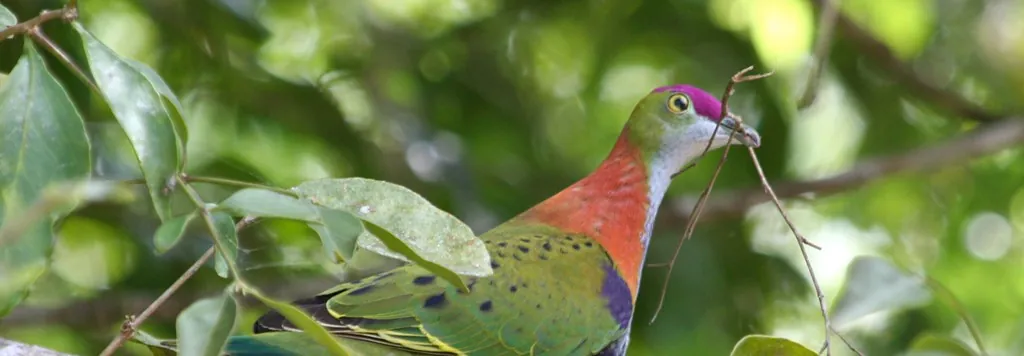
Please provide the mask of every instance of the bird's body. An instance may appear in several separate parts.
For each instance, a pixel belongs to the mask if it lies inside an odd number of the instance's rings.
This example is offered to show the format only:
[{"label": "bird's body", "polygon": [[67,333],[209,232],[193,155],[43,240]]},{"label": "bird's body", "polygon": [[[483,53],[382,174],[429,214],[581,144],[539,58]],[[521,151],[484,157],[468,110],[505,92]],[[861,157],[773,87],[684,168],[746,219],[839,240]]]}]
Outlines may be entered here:
[{"label": "bird's body", "polygon": [[[480,236],[491,256],[494,275],[465,278],[470,291],[465,293],[419,266],[409,265],[341,285],[312,298],[295,302],[341,339],[355,340],[368,354],[515,355],[624,355],[644,259],[655,215],[672,176],[707,145],[720,112],[715,97],[690,86],[658,88],[639,103],[607,159],[594,172],[550,198]],[[298,330],[278,314],[271,311],[255,324],[256,337],[233,339],[226,350],[233,355],[277,355],[318,353],[285,346],[273,347],[272,338],[286,340]],[[724,145],[730,130],[726,129],[714,135],[715,147]],[[756,134],[749,135],[744,142],[758,144]],[[264,348],[255,347],[264,336]]]}]

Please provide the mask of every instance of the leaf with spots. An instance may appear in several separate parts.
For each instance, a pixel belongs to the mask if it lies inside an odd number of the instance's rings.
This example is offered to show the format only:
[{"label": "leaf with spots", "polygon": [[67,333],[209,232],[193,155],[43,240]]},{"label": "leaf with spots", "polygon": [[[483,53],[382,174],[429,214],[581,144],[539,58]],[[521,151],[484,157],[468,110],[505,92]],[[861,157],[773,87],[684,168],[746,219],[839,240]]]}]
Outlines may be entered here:
[{"label": "leaf with spots", "polygon": [[162,221],[171,218],[171,198],[165,191],[166,186],[177,170],[182,160],[183,142],[176,134],[174,115],[164,102],[164,97],[144,73],[138,70],[139,64],[122,58],[98,40],[77,21],[73,26],[81,36],[90,68],[96,83],[114,115],[127,135],[137,157],[156,212]]},{"label": "leaf with spots", "polygon": [[0,316],[4,315],[24,298],[29,287],[44,270],[53,242],[52,226],[54,221],[73,208],[75,196],[58,197],[45,194],[45,190],[60,182],[86,180],[91,170],[90,145],[82,118],[62,85],[51,74],[31,41],[25,41],[24,53],[0,89],[0,186],[0,272]]},{"label": "leaf with spots", "polygon": [[818,354],[796,342],[784,338],[761,335],[747,335],[740,340],[734,347],[731,356],[772,356],[776,355],[799,356],[814,356]]},{"label": "leaf with spots", "polygon": [[[469,227],[450,214],[436,207],[416,193],[402,186],[386,182],[362,178],[344,178],[340,179],[324,179],[305,182],[293,188],[300,196],[310,199],[316,204],[349,212],[361,219],[383,228],[391,233],[420,258],[443,267],[461,275],[486,276],[493,273],[489,265],[490,257],[483,243],[477,238]],[[389,257],[409,261],[413,260],[407,255],[391,249],[380,239],[367,231],[358,236],[357,245],[361,248]]]}]

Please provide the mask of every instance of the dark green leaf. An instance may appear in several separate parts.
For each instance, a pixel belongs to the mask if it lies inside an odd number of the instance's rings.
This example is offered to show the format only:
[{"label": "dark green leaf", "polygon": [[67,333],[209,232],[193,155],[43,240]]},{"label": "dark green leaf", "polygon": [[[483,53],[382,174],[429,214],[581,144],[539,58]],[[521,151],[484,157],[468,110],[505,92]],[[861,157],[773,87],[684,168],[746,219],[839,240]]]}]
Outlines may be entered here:
[{"label": "dark green leaf", "polygon": [[912,343],[908,351],[904,356],[973,356],[978,355],[960,341],[947,336],[938,335],[933,333],[926,333],[917,337]]},{"label": "dark green leaf", "polygon": [[468,292],[468,288],[458,274],[440,265],[424,259],[420,256],[401,240],[385,229],[367,220],[362,220],[366,230],[375,236],[390,250],[401,254],[413,262],[422,267],[453,284],[461,290]]},{"label": "dark green leaf", "polygon": [[[18,22],[16,16],[8,9],[0,4],[0,29],[2,29],[15,24]],[[0,39],[1,41],[6,39]]]},{"label": "dark green leaf", "polygon": [[162,103],[169,114],[178,141],[179,151],[179,157],[181,157],[183,162],[186,155],[185,149],[188,139],[188,132],[182,114],[184,111],[180,101],[160,75],[148,66],[140,62],[126,58],[126,62],[145,76],[147,80],[151,83],[160,95],[162,100]]},{"label": "dark green leaf", "polygon": [[322,207],[316,207],[316,211],[322,224],[310,224],[320,237],[329,260],[336,262],[347,261],[352,257],[356,244],[358,238],[363,231],[363,227],[360,220],[348,212]]},{"label": "dark green leaf", "polygon": [[225,212],[208,212],[213,223],[213,228],[216,230],[213,235],[218,251],[215,261],[215,268],[218,274],[222,277],[227,278],[233,274],[232,271],[236,270],[235,265],[238,254],[238,242],[234,222],[230,215]]},{"label": "dark green leaf", "polygon": [[316,222],[320,221],[313,205],[307,201],[291,197],[275,192],[263,189],[251,188],[247,188],[237,191],[218,205],[218,209],[224,209],[240,216],[248,215],[260,217],[282,218]]},{"label": "dark green leaf", "polygon": [[50,74],[31,41],[26,41],[24,53],[0,89],[0,189],[0,278],[0,316],[4,315],[25,296],[27,288],[43,270],[52,245],[52,222],[71,208],[60,201],[44,204],[39,201],[46,187],[59,182],[86,179],[91,171],[90,147],[82,119],[62,85]]},{"label": "dark green leaf", "polygon": [[81,36],[90,67],[96,82],[108,104],[130,140],[137,156],[157,214],[163,220],[171,218],[170,196],[164,193],[164,189],[175,173],[180,163],[182,150],[179,146],[181,140],[176,137],[172,115],[165,106],[161,94],[149,79],[130,62],[120,57],[93,36],[80,24],[76,22],[74,26]]},{"label": "dark green leaf", "polygon": [[240,284],[246,294],[253,296],[269,307],[279,312],[288,320],[310,336],[320,344],[328,349],[332,355],[344,356],[349,354],[345,347],[319,324],[308,316],[305,312],[289,303],[278,301],[265,296],[259,291],[245,284]]},{"label": "dark green leaf", "polygon": [[776,356],[780,355],[791,356],[815,356],[817,353],[793,341],[784,338],[761,335],[747,335],[738,342],[734,347],[731,356]]},{"label": "dark green leaf", "polygon": [[186,355],[219,356],[227,339],[234,327],[237,311],[237,307],[234,299],[226,293],[216,297],[203,299],[197,301],[187,308],[178,316],[176,325],[179,354]]},{"label": "dark green leaf", "polygon": [[[491,275],[490,257],[483,243],[475,236],[470,228],[453,216],[439,209],[414,192],[402,186],[386,182],[362,178],[346,178],[342,179],[325,179],[305,182],[294,188],[299,195],[310,199],[316,204],[335,209],[347,211],[359,218],[385,228],[399,238],[408,251],[412,251],[424,260],[439,264],[459,274],[478,276]],[[358,246],[385,256],[410,261],[405,254],[389,249],[381,240],[364,231],[357,240]]]},{"label": "dark green leaf", "polygon": [[191,214],[181,215],[165,221],[156,231],[154,237],[154,246],[157,253],[162,254],[168,251],[178,243],[182,237],[190,221],[195,217],[195,213],[189,213]]},{"label": "dark green leaf", "polygon": [[833,324],[840,325],[854,321],[859,318],[879,311],[920,306],[927,304],[931,299],[931,292],[927,289],[923,279],[899,269],[889,261],[876,257],[857,257],[849,266],[843,289],[838,296],[831,313]]}]

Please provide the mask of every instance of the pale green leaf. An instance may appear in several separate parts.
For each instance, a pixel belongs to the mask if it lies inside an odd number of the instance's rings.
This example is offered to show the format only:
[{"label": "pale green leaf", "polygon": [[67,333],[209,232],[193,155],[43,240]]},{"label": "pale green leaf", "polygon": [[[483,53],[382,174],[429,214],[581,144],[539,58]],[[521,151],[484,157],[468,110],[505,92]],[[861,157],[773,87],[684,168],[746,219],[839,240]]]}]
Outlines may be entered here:
[{"label": "pale green leaf", "polygon": [[213,236],[218,249],[215,261],[215,269],[221,277],[227,278],[233,274],[238,255],[238,242],[234,222],[229,214],[222,212],[208,212],[212,220],[214,231]]},{"label": "pale green leaf", "polygon": [[184,149],[187,145],[188,137],[187,127],[182,116],[183,108],[178,98],[158,73],[145,64],[131,59],[125,59],[129,64],[145,76],[154,87],[160,95],[165,108],[170,115],[171,122],[175,131],[180,150],[179,157],[185,157]]},{"label": "pale green leaf", "polygon": [[175,217],[166,221],[159,226],[154,235],[154,248],[158,254],[162,254],[166,252],[176,245],[180,241],[184,234],[189,223],[195,216],[195,212]]},{"label": "pale green leaf", "polygon": [[43,60],[30,41],[26,41],[24,53],[0,89],[0,189],[0,316],[4,315],[25,296],[27,289],[43,270],[53,240],[52,221],[73,208],[60,201],[40,204],[46,188],[59,182],[80,180],[88,177],[91,170],[90,147],[82,118],[62,85],[47,70]]},{"label": "pale green leaf", "polygon": [[176,137],[172,115],[165,106],[161,95],[144,73],[140,72],[133,64],[119,56],[98,40],[78,22],[72,25],[80,33],[89,65],[96,83],[114,115],[129,138],[138,159],[157,214],[163,220],[171,218],[170,196],[165,193],[165,188],[179,166],[181,159],[180,139]]},{"label": "pale green leaf", "polygon": [[912,343],[908,351],[904,356],[976,356],[977,354],[966,345],[959,341],[951,337],[939,335],[932,333],[925,333],[917,337]]},{"label": "pale green leaf", "polygon": [[780,355],[791,356],[815,356],[817,353],[796,342],[783,338],[764,335],[747,335],[740,340],[734,347],[731,356],[776,356]]},{"label": "pale green leaf", "polygon": [[[0,5],[0,30],[18,23],[16,16],[8,9],[2,5]],[[1,40],[5,39],[0,39]]]},{"label": "pale green leaf", "polygon": [[348,212],[322,207],[316,207],[316,211],[321,224],[310,224],[310,227],[314,229],[320,237],[327,255],[328,259],[334,262],[348,261],[352,257],[358,238],[363,231],[363,227],[360,220]]},{"label": "pale green leaf", "polygon": [[138,344],[145,346],[150,351],[153,356],[172,356],[177,355],[177,349],[173,346],[176,342],[172,340],[161,340],[141,330],[137,330],[129,341]]},{"label": "pale green leaf", "polygon": [[241,216],[249,215],[259,217],[282,218],[318,222],[320,221],[313,205],[307,201],[291,197],[275,192],[263,189],[253,188],[245,188],[234,193],[218,205],[218,210],[226,210],[236,215]]},{"label": "pale green leaf", "polygon": [[385,229],[365,219],[363,223],[366,230],[376,236],[389,250],[397,252],[408,258],[413,262],[440,277],[459,288],[460,290],[468,292],[468,288],[458,274],[436,263],[426,260],[420,256],[401,240]]},{"label": "pale green leaf", "polygon": [[345,347],[318,323],[309,317],[305,312],[289,303],[278,301],[265,296],[259,291],[245,284],[240,284],[245,293],[255,297],[269,307],[277,311],[288,320],[314,339],[315,341],[329,350],[332,355],[342,356],[350,354]]},{"label": "pale green leaf", "polygon": [[[439,209],[414,192],[402,186],[386,182],[362,178],[346,178],[342,179],[325,179],[305,182],[294,188],[299,195],[310,199],[315,203],[326,207],[347,211],[359,218],[376,224],[391,232],[420,257],[463,275],[486,276],[491,274],[490,257],[483,243],[475,236],[470,228],[453,216]],[[389,249],[384,243],[367,232],[363,232],[356,241],[358,246],[388,257],[410,261],[404,254]]]},{"label": "pale green leaf", "polygon": [[931,293],[927,288],[923,279],[898,268],[889,261],[876,257],[858,257],[851,262],[848,269],[843,289],[838,296],[831,312],[832,322],[836,325],[842,325],[879,311],[916,307],[926,305],[931,299]]},{"label": "pale green leaf", "polygon": [[179,353],[183,355],[208,356],[218,356],[226,343],[227,339],[234,327],[237,311],[237,307],[234,299],[225,293],[216,297],[208,298],[197,301],[184,310],[177,318],[176,327]]}]

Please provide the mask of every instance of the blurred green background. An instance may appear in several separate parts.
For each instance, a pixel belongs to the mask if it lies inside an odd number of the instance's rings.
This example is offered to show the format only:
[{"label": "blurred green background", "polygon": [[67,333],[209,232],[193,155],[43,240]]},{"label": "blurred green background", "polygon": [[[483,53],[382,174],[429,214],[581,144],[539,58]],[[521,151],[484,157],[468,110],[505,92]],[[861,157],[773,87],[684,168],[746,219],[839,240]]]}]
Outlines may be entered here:
[{"label": "blurred green background", "polygon": [[[371,177],[405,185],[482,232],[551,195],[588,173],[607,153],[636,101],[655,86],[689,82],[719,94],[732,74],[748,65],[777,72],[773,78],[739,86],[729,106],[764,136],[760,158],[770,181],[824,178],[848,170],[859,160],[931,146],[974,129],[979,124],[939,106],[874,51],[838,28],[816,103],[800,111],[795,104],[808,75],[819,19],[817,2],[809,0],[570,0],[566,1],[434,0],[80,0],[81,22],[117,53],[153,66],[182,99],[190,132],[187,172],[289,187],[307,179],[353,176]],[[950,289],[976,321],[991,355],[1024,355],[1024,156],[1018,146],[967,162],[955,161],[927,173],[889,175],[837,195],[786,202],[801,232],[824,249],[810,254],[829,302],[841,291],[850,261],[858,255],[882,256],[905,268],[931,276]],[[746,333],[786,336],[816,350],[822,339],[820,314],[797,247],[773,206],[764,204],[709,214],[683,248],[664,308],[655,324],[649,325],[664,279],[664,269],[646,269],[632,334],[631,355],[724,355]],[[152,252],[152,234],[159,223],[146,201],[129,205],[101,204],[78,211],[61,226],[52,267],[26,302],[0,322],[0,336],[79,354],[97,354],[111,338],[126,314],[138,313],[210,245],[201,229],[192,229],[185,243],[161,257]],[[997,113],[1024,109],[1024,0],[843,0],[840,12],[888,47],[911,73]],[[268,220],[243,234],[245,273],[274,295],[292,299],[329,286],[334,267],[325,261],[316,236],[302,224]],[[836,327],[868,355],[901,355],[917,337],[931,333],[947,335],[973,346],[963,321],[945,304],[934,298],[918,306],[880,312]],[[115,179],[139,177],[125,138],[107,108],[60,63],[48,58],[51,70],[62,79],[85,118],[94,145],[94,177]],[[682,232],[688,210],[714,170],[710,159],[677,178],[658,218],[648,262],[666,262]],[[144,331],[172,338],[176,314],[198,297],[219,293],[226,282],[205,269],[145,324]],[[759,189],[756,173],[743,151],[735,151],[717,183],[713,198],[739,189]],[[54,0],[1,0],[23,20],[64,4]],[[53,22],[43,28],[77,59],[83,52],[69,25]],[[9,72],[21,54],[21,37],[0,42],[0,72]],[[226,197],[232,190],[202,184],[207,200]],[[241,333],[265,308],[249,302]],[[128,346],[122,353],[146,354],[138,346]],[[836,342],[836,354],[850,353]]]}]

